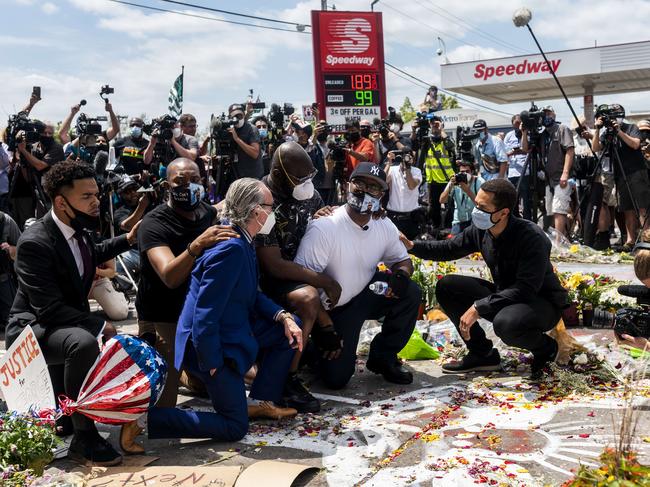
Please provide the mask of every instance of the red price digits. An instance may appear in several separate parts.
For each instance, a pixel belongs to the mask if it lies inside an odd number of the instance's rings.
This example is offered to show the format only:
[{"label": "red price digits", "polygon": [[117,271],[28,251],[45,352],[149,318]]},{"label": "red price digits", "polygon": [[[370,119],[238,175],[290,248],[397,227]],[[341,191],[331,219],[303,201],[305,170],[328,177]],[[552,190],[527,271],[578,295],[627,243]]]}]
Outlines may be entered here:
[{"label": "red price digits", "polygon": [[377,74],[356,74],[350,76],[351,86],[352,90],[377,90]]}]

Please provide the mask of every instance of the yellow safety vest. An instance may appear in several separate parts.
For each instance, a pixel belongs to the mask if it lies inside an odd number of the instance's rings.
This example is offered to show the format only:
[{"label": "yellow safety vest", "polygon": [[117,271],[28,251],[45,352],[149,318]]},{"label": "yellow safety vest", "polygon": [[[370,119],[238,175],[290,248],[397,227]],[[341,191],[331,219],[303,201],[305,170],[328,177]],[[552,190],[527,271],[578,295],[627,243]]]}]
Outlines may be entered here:
[{"label": "yellow safety vest", "polygon": [[443,141],[439,142],[431,145],[427,153],[425,161],[425,172],[427,184],[432,182],[444,184],[448,182],[455,173],[447,152],[444,147]]}]

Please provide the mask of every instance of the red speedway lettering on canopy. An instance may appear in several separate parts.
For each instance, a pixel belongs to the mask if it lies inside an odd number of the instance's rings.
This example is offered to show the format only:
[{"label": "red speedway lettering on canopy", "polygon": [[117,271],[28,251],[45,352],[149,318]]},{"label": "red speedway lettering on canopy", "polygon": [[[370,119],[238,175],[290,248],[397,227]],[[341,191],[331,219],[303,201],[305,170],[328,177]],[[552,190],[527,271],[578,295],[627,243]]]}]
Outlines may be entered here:
[{"label": "red speedway lettering on canopy", "polygon": [[550,60],[548,64],[544,61],[532,62],[525,58],[520,64],[513,64],[493,66],[487,66],[483,63],[479,64],[475,67],[474,78],[479,79],[487,80],[493,77],[500,77],[504,76],[531,74],[542,72],[550,72],[549,65],[556,73],[562,59]]},{"label": "red speedway lettering on canopy", "polygon": [[336,56],[329,54],[326,58],[326,64],[333,66],[341,64],[344,65],[357,65],[359,64],[363,65],[372,66],[374,62],[375,58],[373,57],[344,56]]}]

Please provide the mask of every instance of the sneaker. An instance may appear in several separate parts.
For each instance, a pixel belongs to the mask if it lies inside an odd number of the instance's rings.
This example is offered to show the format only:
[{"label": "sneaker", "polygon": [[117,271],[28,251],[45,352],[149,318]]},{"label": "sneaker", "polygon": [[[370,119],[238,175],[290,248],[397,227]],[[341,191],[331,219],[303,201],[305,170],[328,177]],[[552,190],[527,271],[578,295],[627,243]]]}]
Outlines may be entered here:
[{"label": "sneaker", "polygon": [[545,353],[534,355],[531,367],[531,375],[530,377],[531,381],[540,381],[544,377],[548,364],[556,360],[559,350],[558,343],[552,338],[552,345],[547,353]]},{"label": "sneaker", "polygon": [[114,466],[122,463],[122,456],[113,448],[111,444],[95,432],[76,432],[72,439],[68,452],[68,458],[76,462],[86,466]]},{"label": "sneaker", "polygon": [[370,371],[376,374],[381,374],[386,381],[397,384],[405,385],[413,383],[413,377],[412,373],[404,369],[397,358],[388,361],[369,358],[366,363],[366,368]]},{"label": "sneaker", "polygon": [[297,374],[294,373],[289,375],[285,384],[283,394],[283,402],[285,407],[291,408],[296,410],[300,413],[315,413],[320,411],[320,401],[313,396],[300,379]]},{"label": "sneaker", "polygon": [[487,356],[483,357],[471,352],[464,356],[461,361],[456,361],[444,364],[442,368],[443,373],[452,374],[458,374],[473,371],[500,371],[502,367],[499,353],[497,349],[493,348]]}]

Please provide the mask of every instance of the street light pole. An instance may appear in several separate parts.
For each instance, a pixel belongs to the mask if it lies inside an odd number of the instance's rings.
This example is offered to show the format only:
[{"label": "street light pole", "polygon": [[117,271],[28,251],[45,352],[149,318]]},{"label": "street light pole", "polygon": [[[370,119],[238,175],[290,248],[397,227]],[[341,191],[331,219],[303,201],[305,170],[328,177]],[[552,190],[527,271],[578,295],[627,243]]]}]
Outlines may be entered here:
[{"label": "street light pole", "polygon": [[378,0],[373,0],[371,4],[371,11],[375,12],[374,11],[374,5],[380,1]]},{"label": "street light pole", "polygon": [[327,0],[321,0],[321,10],[326,11],[327,9]]}]

